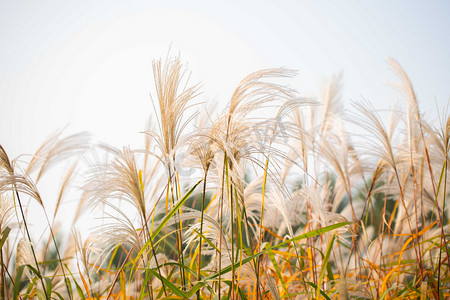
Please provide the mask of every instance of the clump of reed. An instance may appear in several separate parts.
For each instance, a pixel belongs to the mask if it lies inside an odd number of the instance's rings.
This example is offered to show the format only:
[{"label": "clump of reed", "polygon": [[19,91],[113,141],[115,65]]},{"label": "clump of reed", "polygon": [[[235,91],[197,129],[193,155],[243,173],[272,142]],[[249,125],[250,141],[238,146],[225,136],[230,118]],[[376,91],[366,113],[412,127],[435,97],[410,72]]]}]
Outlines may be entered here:
[{"label": "clump of reed", "polygon": [[[423,118],[410,80],[398,63],[391,60],[390,65],[399,79],[398,88],[405,98],[404,109],[392,109],[389,121],[385,122],[368,102],[354,103],[356,113],[344,114],[340,100],[340,77],[333,77],[317,99],[303,98],[294,89],[279,83],[296,73],[287,69],[267,69],[253,73],[241,80],[224,111],[209,111],[199,104],[200,85],[190,83],[188,74],[178,57],[153,62],[155,92],[152,96],[155,117],[145,130],[143,147],[120,149],[92,141],[85,132],[64,137],[60,131],[43,144],[34,155],[11,159],[0,145],[0,295],[2,299],[186,299],[443,299],[450,296],[449,255],[448,163],[450,134],[450,118],[446,110],[436,128]],[[53,205],[38,192],[41,182],[58,165],[65,171]],[[68,196],[77,200],[71,225],[72,234],[60,233],[56,221],[58,215],[69,215],[63,208]],[[75,227],[83,214],[101,214],[101,221],[85,239]],[[29,222],[30,214],[42,214],[47,227],[39,232]]]}]

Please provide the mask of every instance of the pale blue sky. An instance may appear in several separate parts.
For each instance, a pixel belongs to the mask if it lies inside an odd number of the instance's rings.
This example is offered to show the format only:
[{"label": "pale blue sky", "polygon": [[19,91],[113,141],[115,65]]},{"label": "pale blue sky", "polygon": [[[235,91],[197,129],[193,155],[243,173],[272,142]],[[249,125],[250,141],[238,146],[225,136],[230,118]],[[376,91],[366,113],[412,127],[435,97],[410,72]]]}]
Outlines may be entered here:
[{"label": "pale blue sky", "polygon": [[292,83],[303,95],[314,95],[321,80],[343,71],[343,99],[348,107],[351,100],[368,99],[378,108],[388,108],[402,98],[383,83],[394,78],[385,62],[388,55],[398,60],[409,74],[417,93],[422,111],[427,111],[430,116],[435,116],[435,100],[440,107],[447,105],[450,94],[450,62],[448,55],[450,48],[450,1],[346,1],[71,1],[0,1],[0,143],[14,154],[33,151],[44,138],[57,129],[69,124],[70,131],[90,130],[106,141],[116,141],[118,145],[133,143],[136,132],[140,131],[151,108],[148,93],[152,91],[151,60],[165,54],[170,44],[174,53],[180,52],[182,58],[193,72],[193,78],[204,83],[204,98],[213,98],[225,103],[240,79],[247,74],[261,68],[284,66],[299,70],[299,75]]}]

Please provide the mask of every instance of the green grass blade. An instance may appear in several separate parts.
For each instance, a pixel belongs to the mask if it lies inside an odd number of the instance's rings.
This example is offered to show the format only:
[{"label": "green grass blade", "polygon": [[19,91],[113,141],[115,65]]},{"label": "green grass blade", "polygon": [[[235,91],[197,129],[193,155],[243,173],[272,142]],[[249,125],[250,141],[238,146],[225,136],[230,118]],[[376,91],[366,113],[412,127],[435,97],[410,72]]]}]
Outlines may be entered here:
[{"label": "green grass blade", "polygon": [[325,256],[323,260],[323,262],[321,270],[319,277],[319,281],[318,282],[316,292],[316,297],[319,298],[319,296],[325,273],[325,272],[327,269],[327,267],[333,244],[335,239],[335,233],[332,238],[328,244]]},{"label": "green grass blade", "polygon": [[207,245],[209,245],[215,249],[219,254],[221,253],[219,249],[207,238],[202,234],[196,230],[194,228],[193,230],[194,232],[201,237],[203,237],[201,238],[209,244]]},{"label": "green grass blade", "polygon": [[386,298],[386,295],[387,297],[390,291],[398,288],[398,286],[393,286],[389,288],[384,291],[380,298],[380,300],[382,300]]},{"label": "green grass blade", "polygon": [[26,265],[23,265],[18,268],[15,278],[13,292],[13,299],[16,300],[18,299],[19,290],[20,286],[21,279],[25,266]]},{"label": "green grass blade", "polygon": [[1,235],[2,236],[0,242],[0,248],[1,250],[11,230],[11,228],[7,227],[3,230],[3,231]]},{"label": "green grass blade", "polygon": [[39,280],[38,277],[34,277],[30,282],[29,286],[27,288],[26,293],[27,295],[31,294],[31,292],[35,286],[38,280]]},{"label": "green grass blade", "polygon": [[[273,251],[269,248],[267,250],[267,252],[278,277],[279,277],[281,283],[286,294],[291,299],[293,298],[290,296],[288,291],[286,287],[281,273],[277,262],[274,255]],[[266,247],[271,247],[267,244],[266,243]]]},{"label": "green grass blade", "polygon": [[[238,299],[248,300],[248,299],[244,292],[239,286],[236,286],[238,294],[240,298]],[[230,280],[225,280],[221,281],[223,282],[229,286],[230,286],[230,288],[231,288],[231,282]],[[230,291],[232,290],[230,289]]]},{"label": "green grass blade", "polygon": [[163,220],[156,229],[152,232],[151,237],[151,239],[154,239],[167,223],[180,208],[186,201],[190,196],[195,189],[201,182],[203,180],[201,180],[195,184],[183,197],[182,199],[178,201],[171,211],[167,214]]},{"label": "green grass blade", "polygon": [[163,228],[172,217],[180,208],[186,201],[190,196],[195,189],[201,182],[203,180],[201,180],[195,184],[183,197],[183,198],[179,200],[169,213],[165,216],[163,220],[159,225],[152,233],[150,238],[145,244],[140,251],[136,257],[135,261],[137,261],[148,247],[149,247],[153,239],[157,238],[156,237]]},{"label": "green grass blade", "polygon": [[[335,224],[311,231],[304,234],[300,235],[274,246],[269,248],[270,249],[274,249],[279,248],[293,242],[299,241],[299,240],[316,236],[339,228],[353,223],[351,222],[342,222]],[[205,278],[205,280],[194,285],[191,290],[190,290],[185,294],[189,297],[193,296],[197,290],[204,286],[207,282],[216,278],[221,274],[222,275],[228,273],[233,269],[231,265],[224,268],[218,272],[210,276]],[[242,265],[243,265],[262,255],[266,253],[268,249],[267,250],[267,248],[263,250],[242,260]],[[241,262],[237,262],[234,267],[238,267]]]},{"label": "green grass blade", "polygon": [[[78,296],[79,294],[80,299],[84,300],[85,298],[83,291],[75,279],[75,278],[72,273],[69,269],[68,267],[67,269],[75,284],[75,286],[77,290]],[[69,290],[72,292],[72,288],[71,285]],[[67,283],[68,281],[70,285],[70,281],[69,278],[66,282]],[[69,285],[68,286],[69,288]]]},{"label": "green grass blade", "polygon": [[43,293],[45,292],[39,289],[36,292],[37,297],[39,300],[43,300],[48,299],[50,298],[47,298],[47,294]]},{"label": "green grass blade", "polygon": [[45,278],[46,284],[47,299],[51,299],[52,289],[53,285],[52,287],[52,280],[48,278]]},{"label": "green grass blade", "polygon": [[38,270],[32,266],[28,264],[25,266],[27,267],[34,273],[35,273],[38,278],[42,278],[42,276]]},{"label": "green grass blade", "polygon": [[56,291],[53,291],[53,295],[54,293],[60,300],[64,300],[64,299],[61,295],[61,294]]},{"label": "green grass blade", "polygon": [[315,230],[306,233],[295,237],[279,244],[271,248],[273,249],[281,247],[288,244],[292,242],[295,242],[299,240],[316,236],[339,228],[345,226],[352,224],[353,223],[348,221],[346,222],[341,222]]},{"label": "green grass blade", "polygon": [[154,276],[161,280],[162,284],[164,284],[171,292],[180,297],[185,298],[189,298],[188,296],[175,285],[171,282],[165,278],[159,275],[158,273],[151,269],[148,269],[149,272]]},{"label": "green grass blade", "polygon": [[141,291],[138,300],[140,300],[144,299],[145,293],[145,288],[146,288],[149,281],[151,280],[152,274],[148,272],[147,268],[145,271],[145,278],[141,288]]},{"label": "green grass blade", "polygon": [[67,286],[69,290],[70,296],[73,296],[73,292],[72,285],[69,278],[66,277],[65,280],[66,286]]},{"label": "green grass blade", "polygon": [[[327,300],[331,300],[327,294],[323,291],[319,289],[320,290],[320,294]],[[308,282],[305,282],[313,288],[313,289],[317,289],[317,287],[314,283],[306,281]]]}]

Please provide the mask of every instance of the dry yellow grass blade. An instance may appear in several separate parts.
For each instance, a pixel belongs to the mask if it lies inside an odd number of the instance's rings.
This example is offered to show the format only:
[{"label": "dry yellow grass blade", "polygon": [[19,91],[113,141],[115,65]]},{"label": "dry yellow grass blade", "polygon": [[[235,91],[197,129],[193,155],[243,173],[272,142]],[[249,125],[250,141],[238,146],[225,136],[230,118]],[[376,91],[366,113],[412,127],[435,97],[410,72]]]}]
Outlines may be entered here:
[{"label": "dry yellow grass blade", "polygon": [[403,264],[396,267],[390,270],[383,279],[380,291],[381,294],[385,292],[387,288],[388,283],[391,278],[393,274],[406,267],[413,265],[414,264],[408,263],[410,264]]}]

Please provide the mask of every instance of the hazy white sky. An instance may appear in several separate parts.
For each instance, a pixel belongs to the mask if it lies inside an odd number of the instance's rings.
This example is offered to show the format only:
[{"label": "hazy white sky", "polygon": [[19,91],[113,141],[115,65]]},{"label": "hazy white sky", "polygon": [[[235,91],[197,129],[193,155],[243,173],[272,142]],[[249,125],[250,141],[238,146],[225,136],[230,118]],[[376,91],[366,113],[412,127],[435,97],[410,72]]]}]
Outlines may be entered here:
[{"label": "hazy white sky", "polygon": [[364,98],[373,102],[377,108],[389,108],[402,97],[385,85],[384,81],[394,79],[386,63],[386,58],[390,56],[398,60],[408,73],[416,89],[422,111],[435,112],[435,101],[441,107],[447,105],[450,94],[450,1],[261,1],[23,1],[0,1],[0,142],[12,156],[33,152],[46,137],[59,128],[69,125],[68,132],[89,130],[102,140],[122,145],[134,142],[152,110],[149,95],[153,91],[151,61],[165,55],[170,46],[174,54],[179,53],[192,72],[193,81],[203,81],[203,99],[216,99],[221,102],[227,101],[238,82],[248,73],[264,68],[283,66],[299,70],[299,74],[292,84],[304,95],[314,94],[321,79],[325,79],[338,72],[343,72],[343,100],[349,107],[351,101]]}]

